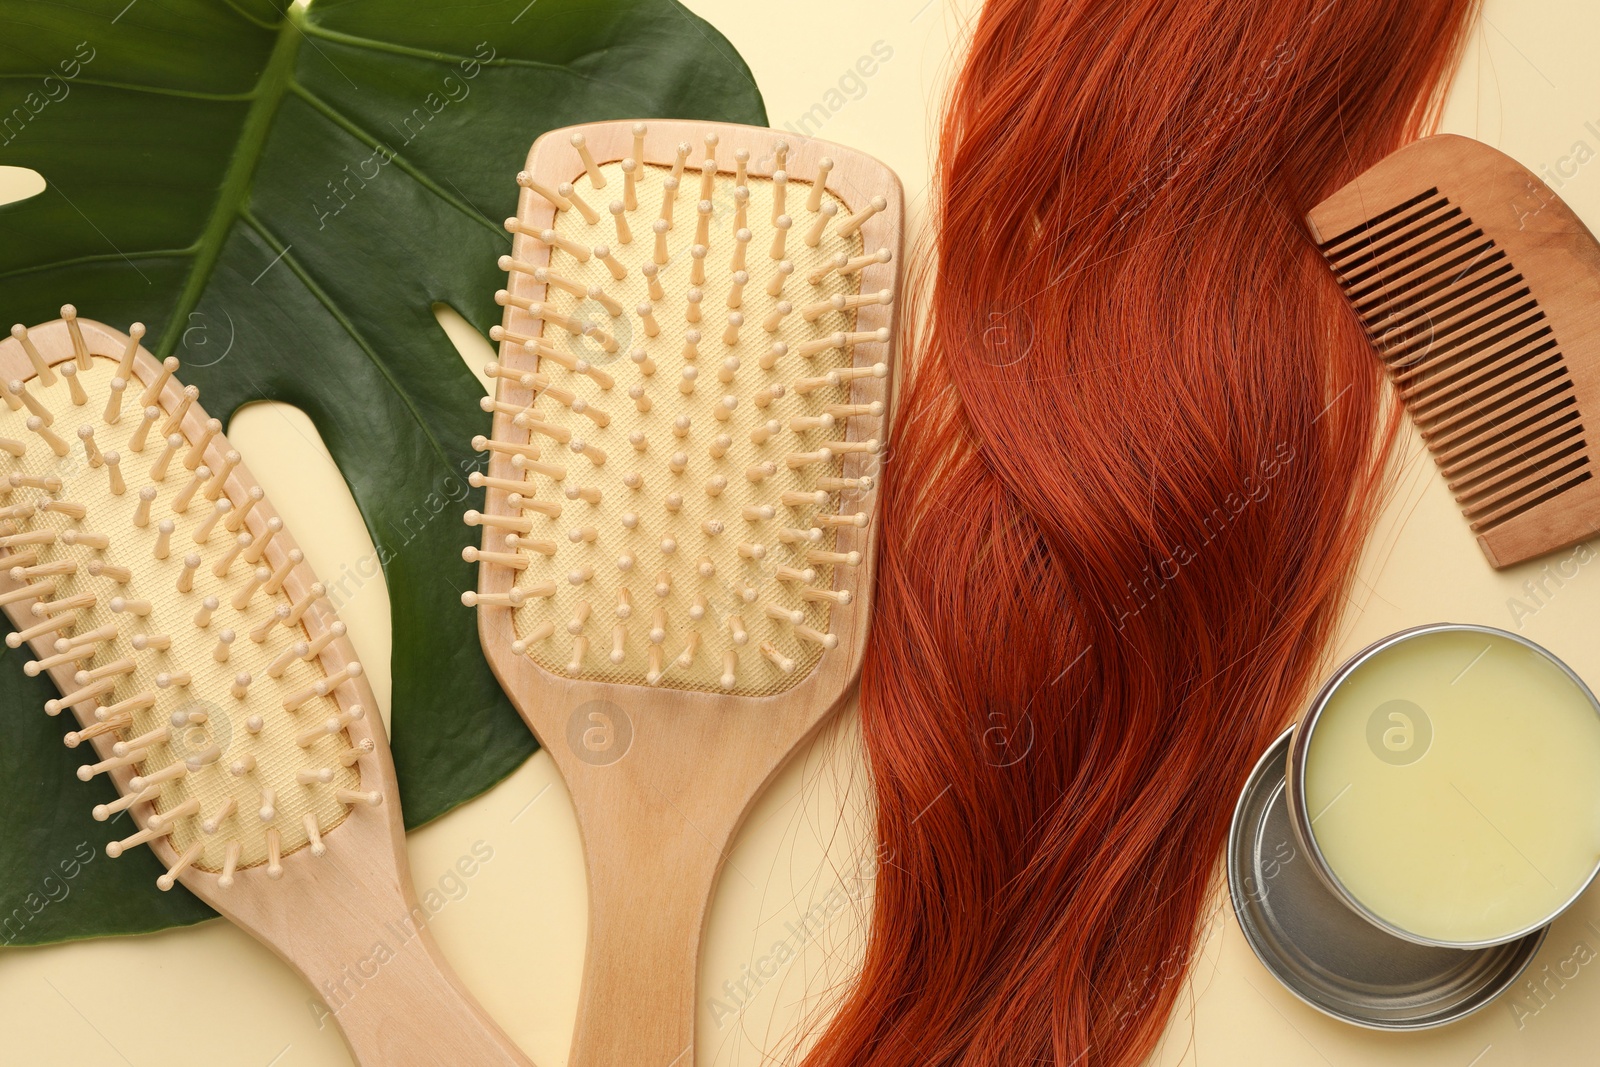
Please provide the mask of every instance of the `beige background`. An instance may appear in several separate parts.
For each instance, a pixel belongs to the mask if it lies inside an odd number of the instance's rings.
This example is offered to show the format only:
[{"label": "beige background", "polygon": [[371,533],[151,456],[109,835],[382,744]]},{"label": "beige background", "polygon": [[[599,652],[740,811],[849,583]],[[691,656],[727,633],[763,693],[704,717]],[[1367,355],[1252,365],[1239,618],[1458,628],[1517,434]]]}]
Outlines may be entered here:
[{"label": "beige background", "polygon": [[[246,1067],[340,1067],[350,1062],[332,1026],[318,1027],[311,996],[271,954],[224,922],[159,935],[7,952],[0,959],[0,1026],[7,1063],[73,1065],[234,1064]],[[754,996],[740,1016],[712,1021],[723,981],[737,978],[871,850],[864,775],[852,729],[853,707],[769,789],[737,843],[714,904],[702,966],[699,1065],[757,1065],[788,1053],[856,959],[862,923],[850,910]],[[430,888],[478,840],[495,855],[435,919],[434,930],[468,985],[519,1044],[544,1067],[565,1064],[583,957],[585,887],[571,807],[548,759],[541,753],[489,794],[411,836],[409,852],[419,890]],[[1585,1028],[1600,1007],[1600,967],[1590,963],[1564,984],[1551,978],[1538,999],[1524,990],[1519,1013],[1504,999],[1464,1023],[1419,1036],[1373,1034],[1327,1020],[1286,994],[1252,958],[1226,908],[1217,914],[1192,983],[1194,998],[1174,1020],[1158,1062],[1226,1067],[1408,1063],[1442,1067],[1495,1067],[1593,1062],[1594,1041]],[[731,39],[756,72],[774,126],[799,121],[878,40],[894,53],[817,134],[868,150],[900,172],[916,221],[925,204],[931,128],[964,18],[977,8],[974,0],[812,0],[804,20],[751,0],[688,0]],[[1536,169],[1562,167],[1560,191],[1591,226],[1600,226],[1600,168],[1576,162],[1600,151],[1600,7],[1587,0],[1489,0],[1449,104],[1446,128],[1485,139]],[[1371,549],[1335,654],[1343,655],[1399,627],[1435,620],[1474,621],[1517,629],[1509,604],[1538,566],[1495,574],[1484,563],[1417,440],[1409,438],[1399,487]],[[239,415],[232,434],[321,574],[373,552],[353,504],[309,421],[292,409],[260,404]],[[1600,650],[1592,638],[1600,611],[1600,568],[1587,567],[1521,623],[1521,632],[1547,645],[1591,680],[1600,680]],[[387,707],[388,607],[381,577],[342,610],[383,704]],[[1590,893],[1555,929],[1534,970],[1571,958],[1578,941],[1600,950],[1600,894]],[[446,310],[440,318],[472,366],[490,358],[487,343]],[[0,202],[30,194],[30,177],[0,169]]]}]

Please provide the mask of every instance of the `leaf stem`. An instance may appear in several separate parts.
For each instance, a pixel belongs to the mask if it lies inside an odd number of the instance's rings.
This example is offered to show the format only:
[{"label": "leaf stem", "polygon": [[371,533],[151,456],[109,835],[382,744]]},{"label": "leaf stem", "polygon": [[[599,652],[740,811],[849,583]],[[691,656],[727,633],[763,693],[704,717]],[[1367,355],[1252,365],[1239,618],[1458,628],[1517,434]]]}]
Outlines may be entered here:
[{"label": "leaf stem", "polygon": [[251,184],[278,110],[288,91],[303,35],[298,23],[304,16],[299,6],[291,6],[278,30],[278,38],[251,96],[252,102],[211,214],[196,244],[196,259],[172,314],[153,352],[161,360],[176,349],[191,313],[196,308],[220,258],[230,231],[248,200]]}]

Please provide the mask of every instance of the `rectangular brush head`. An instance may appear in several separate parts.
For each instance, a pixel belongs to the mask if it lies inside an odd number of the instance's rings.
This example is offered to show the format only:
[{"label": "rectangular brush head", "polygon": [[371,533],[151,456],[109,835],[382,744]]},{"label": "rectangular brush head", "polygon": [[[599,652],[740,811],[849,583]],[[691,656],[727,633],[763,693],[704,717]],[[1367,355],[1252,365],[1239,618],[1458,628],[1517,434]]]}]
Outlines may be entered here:
[{"label": "rectangular brush head", "polygon": [[483,406],[494,414],[492,437],[475,442],[489,454],[487,507],[467,520],[484,527],[480,589],[463,599],[481,608],[484,645],[509,692],[570,696],[583,683],[647,687],[721,702],[793,694],[806,706],[832,705],[856,673],[862,648],[875,538],[876,481],[887,424],[902,205],[899,184],[889,169],[861,153],[811,140],[790,146],[774,131],[722,124],[603,122],[550,132],[535,143],[528,160],[507,269],[495,394]]},{"label": "rectangular brush head", "polygon": [[1386,158],[1320,204],[1307,217],[1313,237],[1329,262],[1489,561],[1495,567],[1509,566],[1580,541],[1600,529],[1600,493],[1587,428],[1600,414],[1600,244],[1556,193],[1529,170],[1486,144],[1443,134],[1416,142]]}]

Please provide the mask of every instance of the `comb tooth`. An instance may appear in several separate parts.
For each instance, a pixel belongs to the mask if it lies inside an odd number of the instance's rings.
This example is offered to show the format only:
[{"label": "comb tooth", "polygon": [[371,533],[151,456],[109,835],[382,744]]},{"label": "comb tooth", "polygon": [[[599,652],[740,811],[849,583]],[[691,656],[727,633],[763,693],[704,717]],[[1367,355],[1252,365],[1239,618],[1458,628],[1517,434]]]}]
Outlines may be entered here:
[{"label": "comb tooth", "polygon": [[[48,633],[59,632],[76,624],[75,614],[65,613],[7,635],[6,642],[9,648],[18,648],[25,642]],[[69,703],[78,703],[75,699]]]},{"label": "comb tooth", "polygon": [[39,416],[32,416],[26,422],[26,427],[46,442],[56,456],[64,458],[68,455],[70,450],[66,442],[51,430]]},{"label": "comb tooth", "polygon": [[382,794],[376,790],[365,792],[347,789],[338,789],[335,793],[336,798],[342,803],[348,806],[362,805],[372,807],[380,806],[382,799]]},{"label": "comb tooth", "polygon": [[691,631],[686,635],[684,648],[676,659],[676,664],[682,669],[689,669],[693,666],[700,643],[700,634],[695,631]]},{"label": "comb tooth", "polygon": [[193,470],[198,467],[205,456],[206,445],[210,445],[211,439],[222,432],[222,419],[206,419],[205,428],[184,456],[184,466],[188,470]]},{"label": "comb tooth", "polygon": [[8,394],[25,406],[33,416],[39,418],[46,427],[53,424],[54,416],[42,403],[27,390],[25,383],[19,380],[12,380],[8,385]]},{"label": "comb tooth", "polygon": [[623,203],[626,211],[633,211],[638,209],[636,173],[638,169],[637,158],[641,158],[636,147],[635,156],[623,160],[620,165],[624,178],[624,192]]},{"label": "comb tooth", "polygon": [[1324,254],[1337,263],[1343,284],[1352,290],[1361,286],[1376,273],[1414,253],[1419,238],[1431,234],[1434,243],[1442,243],[1471,228],[1470,220],[1465,220],[1460,209],[1441,198],[1423,204],[1416,210],[1393,221],[1382,228],[1373,230],[1359,243],[1337,252],[1324,250]]},{"label": "comb tooth", "polygon": [[748,179],[748,165],[750,157],[749,149],[740,148],[735,150],[734,155],[736,169],[735,174],[735,185],[742,187],[747,185]]},{"label": "comb tooth", "polygon": [[82,520],[87,514],[86,506],[74,502],[58,500],[51,500],[38,505],[38,512],[55,513],[65,515],[74,520]]},{"label": "comb tooth", "polygon": [[723,658],[723,668],[720,680],[721,687],[725,690],[732,690],[737,682],[737,673],[739,662],[738,656],[735,650],[729,648],[724,651]]},{"label": "comb tooth", "polygon": [[200,849],[205,848],[202,841],[195,841],[178,856],[162,876],[155,879],[155,887],[164,893],[178,884],[178,877],[189,868],[200,855]]},{"label": "comb tooth", "polygon": [[1503,433],[1458,461],[1447,461],[1441,456],[1435,456],[1454,490],[1468,491],[1485,480],[1499,477],[1529,457],[1542,455],[1572,437],[1583,438],[1583,429],[1574,407],[1564,407],[1555,418],[1537,418],[1506,429]]},{"label": "comb tooth", "polygon": [[887,209],[887,200],[881,196],[875,196],[864,208],[851,216],[838,226],[835,232],[840,238],[847,238],[854,235],[864,224],[877,214]]},{"label": "comb tooth", "polygon": [[582,133],[573,133],[570,138],[570,142],[577,152],[586,171],[592,187],[596,189],[605,187],[607,181],[599,168],[586,144],[586,139]]},{"label": "comb tooth", "polygon": [[[707,248],[709,244],[709,225],[714,208],[709,196],[704,196],[696,206],[696,234],[693,246],[703,249]],[[698,283],[703,283],[703,273]],[[701,258],[705,253],[702,250]]]},{"label": "comb tooth", "polygon": [[202,544],[207,541],[217,526],[227,515],[232,509],[231,501],[224,499],[219,499],[214,504],[212,509],[193,532],[192,539],[197,544]]},{"label": "comb tooth", "polygon": [[671,175],[675,187],[682,174],[692,147],[688,142],[680,142],[675,149],[676,156]]},{"label": "comb tooth", "polygon": [[[201,822],[201,830],[208,834],[215,834],[224,822],[237,811],[237,800],[230,794],[215,811]],[[235,842],[230,848],[237,847]]]},{"label": "comb tooth", "polygon": [[1518,500],[1549,481],[1548,466],[1581,454],[1585,446],[1582,440],[1574,442],[1567,442],[1549,449],[1523,457],[1524,469],[1520,472],[1513,472],[1500,480],[1486,484],[1470,492],[1457,493],[1455,499],[1468,519],[1493,511],[1511,501]]},{"label": "comb tooth", "polygon": [[520,172],[516,179],[519,185],[536,193],[548,201],[559,211],[568,209],[573,205],[555,190],[539,182],[526,172]]},{"label": "comb tooth", "polygon": [[76,371],[86,371],[92,369],[91,354],[82,332],[81,326],[78,320],[76,308],[70,304],[61,306],[60,315],[67,326],[74,353]]},{"label": "comb tooth", "polygon": [[670,224],[664,219],[659,219],[651,225],[655,239],[655,244],[652,262],[658,267],[664,265],[668,262],[668,255],[666,239],[666,235],[670,228]]},{"label": "comb tooth", "polygon": [[85,406],[88,402],[88,395],[78,378],[78,366],[73,363],[66,363],[61,366],[60,374],[68,382],[70,400],[74,406]]},{"label": "comb tooth", "polygon": [[116,496],[122,496],[126,491],[126,483],[120,471],[120,453],[114,450],[103,453],[102,460],[107,468],[110,492]]},{"label": "comb tooth", "polygon": [[140,322],[133,322],[127,330],[128,341],[120,358],[115,378],[120,379],[125,383],[131,381],[135,357],[139,349],[141,340],[146,335],[146,326]]},{"label": "comb tooth", "polygon": [[46,387],[53,385],[56,379],[55,373],[33,343],[28,330],[22,323],[12,325],[11,336],[19,342],[28,358],[38,380]]},{"label": "comb tooth", "polygon": [[277,595],[280,591],[290,572],[304,560],[303,553],[298,549],[291,549],[284,557],[275,570],[264,588],[269,595]]},{"label": "comb tooth", "polygon": [[192,682],[192,675],[185,671],[159,673],[156,677],[156,684],[159,689],[174,688],[187,688]]},{"label": "comb tooth", "polygon": [[90,531],[68,529],[61,534],[61,542],[66,545],[73,546],[82,546],[97,550],[103,551],[111,546],[107,535]]},{"label": "comb tooth", "polygon": [[1467,514],[1470,528],[1476,531],[1491,527],[1523,511],[1529,507],[1591,477],[1591,472],[1585,469],[1589,464],[1587,456],[1580,455],[1552,471],[1541,471],[1538,481],[1522,493],[1506,498],[1491,508],[1486,507]]},{"label": "comb tooth", "polygon": [[210,501],[216,501],[222,496],[228,479],[240,463],[242,458],[236,450],[229,450],[224,456],[224,462],[206,487],[203,495]]},{"label": "comb tooth", "polygon": [[817,216],[805,234],[804,241],[807,246],[813,248],[819,247],[827,225],[834,218],[838,211],[838,205],[830,200],[819,207]]},{"label": "comb tooth", "polygon": [[265,525],[265,529],[261,536],[252,541],[246,548],[242,554],[242,560],[248,564],[254,564],[260,562],[268,546],[283,529],[283,523],[281,519],[275,516],[268,519]]},{"label": "comb tooth", "polygon": [[112,841],[107,844],[105,850],[108,857],[116,859],[129,849],[167,835],[171,829],[158,829],[147,827],[119,841]]},{"label": "comb tooth", "polygon": [[139,405],[142,409],[160,405],[161,390],[166,389],[166,379],[170,379],[178,368],[178,357],[169,354],[162,362],[162,369],[150,382],[139,399]]},{"label": "comb tooth", "polygon": [[247,581],[239,588],[230,601],[233,608],[238,611],[245,611],[258,590],[272,577],[270,568],[263,566],[258,566],[251,574]]},{"label": "comb tooth", "polygon": [[753,237],[752,232],[747,228],[741,227],[735,231],[735,247],[729,270],[735,273],[744,271],[747,265],[747,247]]},{"label": "comb tooth", "polygon": [[160,560],[166,559],[170,554],[170,545],[171,537],[175,529],[175,523],[170,519],[164,519],[157,526],[158,534],[152,552],[153,558]]},{"label": "comb tooth", "polygon": [[148,825],[161,828],[174,828],[179,821],[183,819],[198,813],[200,805],[199,799],[191,797],[165,812],[153,813],[147,821]]},{"label": "comb tooth", "polygon": [[747,228],[750,192],[747,187],[741,186],[734,190],[735,213],[732,228],[735,232]]},{"label": "comb tooth", "polygon": [[252,510],[264,497],[264,491],[258,486],[252,486],[248,493],[244,504],[232,510],[224,521],[224,529],[231,533],[237,531],[243,526]]},{"label": "comb tooth", "polygon": [[856,273],[872,265],[889,263],[892,258],[892,252],[887,248],[881,248],[874,252],[849,258],[839,270],[840,275],[848,275]]},{"label": "comb tooth", "polygon": [[1487,399],[1490,403],[1507,388],[1530,377],[1561,368],[1561,355],[1551,339],[1528,352],[1494,353],[1480,361],[1461,365],[1459,372],[1401,391],[1402,399],[1408,402],[1420,426],[1431,431],[1443,430],[1445,421],[1455,421],[1461,417],[1463,407],[1470,407]]},{"label": "comb tooth", "polygon": [[140,502],[136,508],[133,519],[134,525],[139,528],[144,528],[148,526],[151,518],[151,506],[157,496],[157,490],[152,486],[148,486],[140,490]]},{"label": "comb tooth", "polygon": [[152,467],[149,473],[151,480],[158,482],[164,482],[167,476],[169,467],[176,454],[184,442],[183,438],[180,434],[174,433],[166,436],[164,449]]},{"label": "comb tooth", "polygon": [[153,405],[143,407],[141,423],[130,440],[129,446],[130,450],[136,453],[143,452],[146,446],[148,436],[154,424],[160,417],[161,409]]},{"label": "comb tooth", "polygon": [[[1478,409],[1469,409],[1419,430],[1431,449],[1448,449],[1457,454],[1456,447],[1472,437],[1481,440],[1484,433],[1494,431],[1497,423],[1506,415],[1542,408],[1572,391],[1572,384],[1563,366],[1558,365],[1531,382],[1521,383],[1508,392],[1496,397],[1493,403]],[[1544,390],[1531,396],[1535,390]]]},{"label": "comb tooth", "polygon": [[[63,738],[64,745],[69,748],[76,748],[84,741],[128,728],[132,725],[132,716],[124,714],[107,718],[89,725],[77,731],[69,731]],[[115,812],[106,805],[98,805],[91,811],[97,821],[103,821]],[[139,801],[135,798],[151,799],[159,789],[142,794],[128,794],[128,806]]]},{"label": "comb tooth", "polygon": [[1526,288],[1522,287],[1478,302],[1466,297],[1453,307],[1441,309],[1436,319],[1430,321],[1428,331],[1397,345],[1387,345],[1386,362],[1393,366],[1409,366],[1416,362],[1434,362],[1472,352],[1487,332],[1502,329],[1501,338],[1510,332],[1537,326],[1543,319],[1542,313]]},{"label": "comb tooth", "polygon": [[[97,652],[94,648],[70,648],[39,660],[30,660],[25,662],[24,671],[27,676],[34,677],[49,669],[91,657]],[[75,742],[71,742],[68,747],[74,747]]]},{"label": "comb tooth", "polygon": [[[794,274],[795,265],[783,258],[773,272],[773,281],[766,283],[766,295],[771,296],[783,296],[785,283],[790,274]],[[790,307],[786,300],[780,307]],[[789,314],[786,309],[785,315]]]},{"label": "comb tooth", "polygon": [[[618,341],[602,327],[592,323],[583,330],[584,335],[595,341],[608,353],[616,353],[620,346]],[[621,313],[621,305],[598,289],[597,286],[590,289],[590,297],[601,303],[615,316]]]},{"label": "comb tooth", "polygon": [[662,204],[658,221],[665,223],[669,231],[673,225],[673,215],[681,171],[681,158],[679,168],[673,175],[663,180],[663,187]]},{"label": "comb tooth", "polygon": [[1363,318],[1379,322],[1405,308],[1436,303],[1452,290],[1464,285],[1478,285],[1484,279],[1492,279],[1513,272],[1504,252],[1484,243],[1475,243],[1474,234],[1467,233],[1429,250],[1429,254],[1399,268],[1362,290],[1346,292]]},{"label": "comb tooth", "polygon": [[[618,244],[626,246],[632,242],[632,233],[626,218],[626,207],[624,202],[620,200],[611,201],[609,209],[614,219]],[[614,275],[620,279],[621,275]]]},{"label": "comb tooth", "polygon": [[183,487],[175,497],[172,503],[172,510],[178,514],[186,513],[195,495],[211,474],[210,468],[202,465],[192,472],[190,479]]},{"label": "comb tooth", "polygon": [[570,206],[578,211],[588,225],[595,225],[599,220],[599,216],[594,210],[577,192],[574,186],[570,183],[562,183],[557,188],[558,194],[564,199],[569,202]]},{"label": "comb tooth", "polygon": [[118,677],[133,672],[137,667],[135,660],[130,657],[124,657],[90,670],[77,671],[74,680],[78,685],[85,685],[105,679]]},{"label": "comb tooth", "polygon": [[567,673],[571,676],[576,677],[582,671],[588,648],[588,638],[582,635],[573,637],[571,656],[567,665]]},{"label": "comb tooth", "polygon": [[787,301],[780,301],[763,321],[763,329],[769,333],[775,333],[780,327],[783,319],[793,311],[793,305]]},{"label": "comb tooth", "polygon": [[120,422],[123,396],[128,383],[123,377],[113,377],[108,384],[108,392],[106,405],[103,411],[102,420],[108,425],[115,425]]},{"label": "comb tooth", "polygon": [[202,602],[193,619],[193,624],[198,628],[203,629],[209,626],[212,615],[220,605],[220,601],[215,597],[206,597]]},{"label": "comb tooth", "polygon": [[769,258],[774,261],[780,261],[784,259],[787,231],[792,227],[792,221],[789,215],[782,215],[775,222],[775,232],[769,252]]},{"label": "comb tooth", "polygon": [[[268,862],[266,870],[268,877],[275,880],[282,877],[283,870],[281,859],[281,836],[277,828],[268,828],[265,833],[268,855]],[[271,796],[271,790],[263,790],[264,802],[261,810],[264,816],[263,821],[268,821],[265,812],[274,811],[273,805],[264,799]]]},{"label": "comb tooth", "polygon": [[787,181],[787,173],[783,169],[783,160],[775,158],[775,170],[771,177],[771,185],[773,196],[773,202],[771,220],[775,225],[777,219],[785,213]]},{"label": "comb tooth", "polygon": [[[134,749],[124,755],[111,757],[92,764],[86,764],[79,767],[75,775],[82,781],[88,781],[100,774],[126,766],[130,766],[141,761],[149,754],[147,749]],[[141,786],[132,792],[140,792],[145,788]]]},{"label": "comb tooth", "polygon": [[182,397],[177,406],[170,415],[161,432],[167,435],[175,435],[188,411],[200,394],[197,386],[189,385],[182,390]]},{"label": "comb tooth", "polygon": [[275,626],[285,623],[292,609],[287,605],[278,605],[273,610],[272,614],[263,620],[248,633],[253,643],[262,644],[266,642]]},{"label": "comb tooth", "polygon": [[1496,335],[1464,347],[1458,344],[1442,345],[1403,365],[1389,360],[1389,368],[1393,381],[1402,392],[1414,394],[1426,392],[1450,381],[1453,376],[1501,358],[1515,355],[1551,335],[1551,330],[1540,316],[1513,322],[1512,326]]},{"label": "comb tooth", "polygon": [[242,854],[242,844],[237,841],[231,841],[226,845],[223,869],[218,879],[218,885],[224,889],[231,888],[235,882],[237,867]]},{"label": "comb tooth", "polygon": [[[41,601],[34,604],[29,611],[36,617],[54,616],[66,611],[92,607],[97,599],[95,594],[87,592],[53,601]],[[73,573],[77,566],[71,561],[61,561],[65,565],[54,571],[46,572],[54,574]],[[20,569],[23,573],[20,581],[36,575],[38,571],[33,568],[13,568],[12,576],[16,578],[16,571]],[[34,569],[34,574],[27,573]]]}]

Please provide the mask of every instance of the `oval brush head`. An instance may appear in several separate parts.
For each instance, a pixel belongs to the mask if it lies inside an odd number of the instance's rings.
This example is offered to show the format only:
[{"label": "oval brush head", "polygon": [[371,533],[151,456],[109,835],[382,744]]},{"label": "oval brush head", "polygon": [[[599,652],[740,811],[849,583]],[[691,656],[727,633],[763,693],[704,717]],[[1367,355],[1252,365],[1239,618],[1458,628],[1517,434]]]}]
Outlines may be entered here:
[{"label": "oval brush head", "polygon": [[515,582],[463,596],[467,605],[510,613],[513,647],[549,672],[577,679],[767,697],[794,688],[839,641],[831,628],[837,612],[851,611],[885,416],[890,288],[862,290],[863,274],[892,260],[889,248],[864,245],[862,229],[888,202],[869,190],[848,203],[826,185],[834,162],[825,156],[804,174],[788,174],[788,145],[776,139],[767,158],[720,148],[716,130],[663,154],[646,152],[647,126],[636,125],[629,158],[597,158],[582,132],[570,134],[570,183],[522,174],[523,210],[505,224],[516,236],[514,254],[501,260],[511,280],[496,297],[508,312],[491,336],[501,343],[496,395],[482,405],[497,416],[495,436],[473,442],[491,455],[490,473],[471,480],[490,489],[488,513],[468,512],[467,523],[486,527],[484,548],[467,548],[466,558],[515,571]]},{"label": "oval brush head", "polygon": [[[156,843],[170,868],[157,882],[166,890],[187,870],[217,873],[221,889],[253,867],[278,878],[284,857],[304,848],[319,856],[353,805],[378,805],[383,794],[363,781],[362,761],[380,747],[362,704],[371,698],[343,632],[302,554],[214,420],[199,405],[197,388],[179,383],[175,357],[159,364],[138,346],[144,327],[134,324],[121,354],[93,353],[70,305],[59,323],[12,330],[0,422],[5,471],[0,476],[0,599],[16,627],[6,643],[33,647],[26,673],[48,672],[64,694],[45,706],[51,716],[71,706],[81,723],[65,744],[93,751],[78,777],[110,773],[122,796],[93,810],[99,820],[129,809],[142,829],[107,848],[112,857],[137,844]],[[40,346],[72,354],[53,365]]]}]

